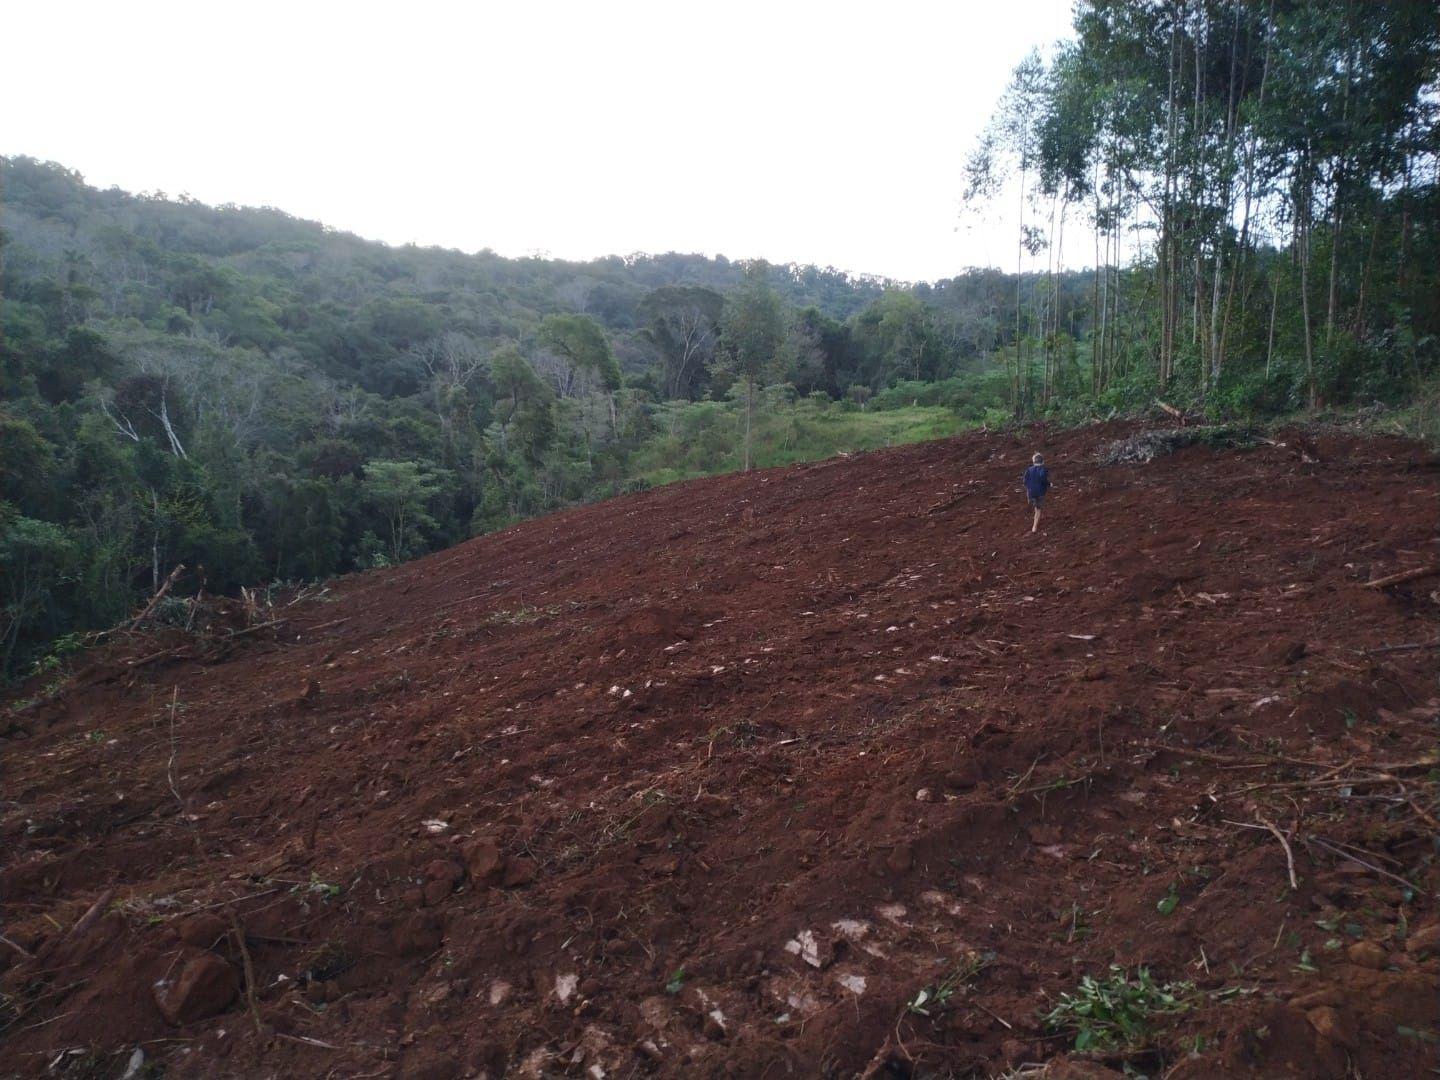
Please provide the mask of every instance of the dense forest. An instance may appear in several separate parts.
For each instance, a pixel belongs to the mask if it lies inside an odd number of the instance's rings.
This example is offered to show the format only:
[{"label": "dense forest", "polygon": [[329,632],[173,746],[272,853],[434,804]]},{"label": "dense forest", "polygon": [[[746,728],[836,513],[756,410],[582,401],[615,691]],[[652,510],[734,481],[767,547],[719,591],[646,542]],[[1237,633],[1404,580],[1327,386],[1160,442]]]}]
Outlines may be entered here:
[{"label": "dense forest", "polygon": [[[743,466],[768,432],[774,445],[762,464],[812,453],[867,445],[852,424],[826,436],[805,428],[806,419],[872,418],[889,404],[925,402],[933,411],[908,435],[877,421],[877,439],[942,433],[1003,405],[1003,383],[973,382],[1005,335],[1014,280],[984,270],[923,290],[834,271],[673,254],[571,263],[376,244],[268,209],[205,206],[183,197],[95,190],[64,166],[15,157],[3,165],[3,338],[0,342],[0,561],[4,607],[0,651],[7,674],[27,670],[38,649],[71,630],[112,625],[184,563],[177,591],[231,592],[243,584],[301,581],[401,560],[544,511],[655,481]],[[1083,314],[1085,281],[1074,275],[1065,292]]]},{"label": "dense forest", "polygon": [[974,269],[937,283],[903,283],[824,269],[675,254],[614,257],[581,263],[381,245],[267,208],[208,207],[185,197],[97,190],[60,164],[0,158],[0,675],[12,676],[129,613],[182,563],[181,592],[310,580],[401,560],[557,507],[679,477],[946,432],[965,424],[1147,407],[1157,397],[1219,415],[1251,417],[1356,403],[1432,400],[1440,352],[1440,25],[1431,2],[1309,4],[1276,0],[1093,0],[1076,4],[1074,38],[1020,63],[958,185],[969,213],[1017,213],[1015,269]]},{"label": "dense forest", "polygon": [[[1434,366],[1440,307],[1440,23],[1433,0],[1309,3],[1302,0],[1088,0],[1076,4],[1072,39],[1058,45],[1048,63],[1034,52],[1016,68],[995,115],[967,164],[965,199],[977,209],[1020,189],[1017,254],[1044,255],[1052,268],[1064,265],[1066,225],[1094,270],[1086,359],[1090,394],[1135,378],[1220,411],[1262,412],[1408,395]],[[1037,293],[1029,313],[1041,330],[1011,361],[1012,402],[1017,410],[1046,406],[1073,389],[1063,384],[1067,306]],[[1018,297],[1011,315],[1026,313]]]}]

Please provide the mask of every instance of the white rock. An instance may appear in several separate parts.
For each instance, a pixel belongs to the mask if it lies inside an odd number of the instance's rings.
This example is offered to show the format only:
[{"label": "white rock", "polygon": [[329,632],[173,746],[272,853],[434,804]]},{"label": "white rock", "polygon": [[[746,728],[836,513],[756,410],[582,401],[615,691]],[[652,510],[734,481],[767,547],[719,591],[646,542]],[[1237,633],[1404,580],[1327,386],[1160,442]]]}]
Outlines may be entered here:
[{"label": "white rock", "polygon": [[579,982],[578,975],[572,974],[563,975],[557,975],[555,983],[555,994],[562,1005],[574,994]]},{"label": "white rock", "polygon": [[129,1057],[125,1071],[122,1075],[121,1080],[133,1080],[144,1066],[146,1059],[143,1049],[137,1047]]},{"label": "white rock", "polygon": [[820,967],[819,947],[814,935],[810,930],[802,930],[796,937],[785,945],[786,951],[799,956],[807,963],[816,968]]}]

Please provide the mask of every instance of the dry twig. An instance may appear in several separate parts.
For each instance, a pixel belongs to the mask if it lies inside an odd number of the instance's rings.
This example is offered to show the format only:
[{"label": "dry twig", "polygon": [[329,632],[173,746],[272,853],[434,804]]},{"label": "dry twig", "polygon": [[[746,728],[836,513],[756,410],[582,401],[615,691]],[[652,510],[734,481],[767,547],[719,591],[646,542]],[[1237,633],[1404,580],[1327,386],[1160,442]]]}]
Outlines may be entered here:
[{"label": "dry twig", "polygon": [[244,931],[234,910],[230,909],[229,913],[232,931],[236,939],[241,956],[245,982],[245,989],[248,1006],[257,1034],[263,1037],[265,1033],[263,1023],[260,1016],[254,990],[255,983],[253,966]]},{"label": "dry twig", "polygon": [[1298,882],[1296,874],[1293,852],[1290,843],[1283,833],[1271,822],[1263,818],[1259,821],[1277,838],[1283,847],[1287,862],[1287,868],[1291,890],[1298,890]]},{"label": "dry twig", "polygon": [[1381,578],[1371,580],[1364,583],[1364,587],[1377,589],[1433,575],[1440,574],[1440,563],[1395,573]]},{"label": "dry twig", "polygon": [[1306,843],[1314,843],[1333,854],[1354,862],[1378,874],[1407,888],[1419,892],[1418,888],[1411,882],[1352,854],[1343,850],[1334,844],[1318,836],[1306,837]]}]

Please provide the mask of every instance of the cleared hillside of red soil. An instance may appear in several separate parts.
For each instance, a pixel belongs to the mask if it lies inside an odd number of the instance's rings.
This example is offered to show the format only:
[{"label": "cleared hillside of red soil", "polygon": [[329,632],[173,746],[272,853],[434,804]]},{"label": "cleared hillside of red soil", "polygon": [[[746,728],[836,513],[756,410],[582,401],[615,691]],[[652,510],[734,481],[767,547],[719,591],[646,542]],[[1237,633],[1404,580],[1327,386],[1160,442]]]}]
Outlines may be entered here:
[{"label": "cleared hillside of red soil", "polygon": [[[1099,1075],[1128,1063],[1150,1076],[1404,1076],[1428,1071],[1440,1036],[1436,827],[1440,649],[1377,650],[1436,639],[1440,576],[1372,589],[1366,581],[1439,562],[1440,467],[1413,444],[1330,434],[1230,450],[1195,444],[1142,465],[1097,465],[1098,451],[1135,430],[1110,424],[1077,431],[982,434],[797,467],[676,485],[537,520],[398,568],[353,576],[272,615],[286,622],[213,645],[151,635],[93,654],[55,699],[19,711],[5,741],[0,811],[0,1074],[117,1076],[141,1060],[171,1076],[892,1076]],[[1149,1017],[1132,1045],[1073,1056],[1074,1033],[1044,1023],[1063,995],[1116,963],[1174,987],[1185,1010]],[[1055,481],[1042,533],[1032,538],[1018,478],[1035,448],[1047,451]]]}]

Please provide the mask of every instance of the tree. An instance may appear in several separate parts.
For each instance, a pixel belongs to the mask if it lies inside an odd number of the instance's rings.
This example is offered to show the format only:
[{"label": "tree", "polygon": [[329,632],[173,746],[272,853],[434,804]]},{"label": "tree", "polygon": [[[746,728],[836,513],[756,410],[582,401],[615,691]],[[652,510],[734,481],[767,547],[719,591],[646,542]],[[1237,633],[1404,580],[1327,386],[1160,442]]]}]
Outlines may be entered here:
[{"label": "tree", "polygon": [[660,352],[662,367],[662,394],[667,399],[694,397],[705,376],[705,367],[713,355],[725,299],[720,293],[702,286],[677,285],[661,287],[647,294],[640,304],[640,310],[647,320],[644,335]]},{"label": "tree", "polygon": [[[541,324],[539,336],[542,342],[561,358],[572,375],[578,374],[580,386],[588,392],[602,395],[607,406],[612,437],[618,434],[615,394],[622,382],[620,367],[602,326],[590,316],[576,314],[549,315]],[[565,385],[573,387],[573,378],[565,378]],[[590,442],[587,430],[586,443],[588,457]]]},{"label": "tree", "polygon": [[58,592],[71,576],[76,553],[75,545],[64,529],[52,523],[23,516],[9,503],[0,502],[0,591],[0,674],[11,675],[19,646],[26,637],[43,635],[47,623],[53,626],[58,622],[55,606]]},{"label": "tree", "polygon": [[779,296],[768,284],[768,267],[761,262],[748,268],[745,282],[727,298],[721,321],[721,349],[722,365],[743,383],[744,392],[743,470],[749,471],[751,464],[751,442],[756,384],[776,372],[779,350],[785,334],[785,323]]},{"label": "tree", "polygon": [[609,395],[619,388],[621,381],[620,369],[603,328],[595,319],[580,314],[560,314],[548,316],[541,324],[539,334],[541,342],[561,357],[573,372],[591,381],[594,388]]},{"label": "tree", "polygon": [[446,475],[441,471],[418,461],[384,460],[367,463],[361,489],[363,499],[382,516],[387,526],[386,555],[393,562],[402,561],[411,555],[422,531],[436,528],[437,524],[429,509],[431,500],[445,488]]}]

